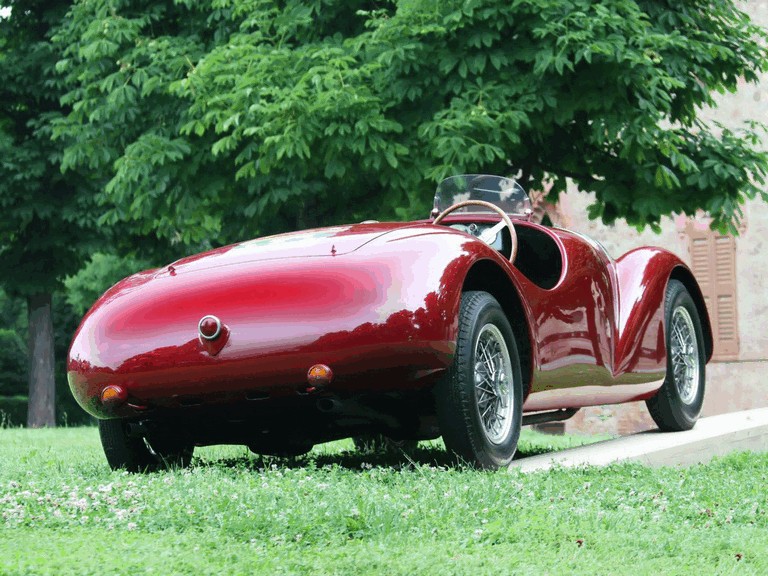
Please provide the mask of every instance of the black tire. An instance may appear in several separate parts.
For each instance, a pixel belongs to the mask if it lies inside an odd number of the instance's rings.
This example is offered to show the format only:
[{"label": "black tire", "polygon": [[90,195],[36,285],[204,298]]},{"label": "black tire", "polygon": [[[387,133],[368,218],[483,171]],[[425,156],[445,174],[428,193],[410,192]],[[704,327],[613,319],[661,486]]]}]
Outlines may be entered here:
[{"label": "black tire", "polygon": [[[458,459],[478,468],[495,469],[509,465],[514,456],[521,429],[523,393],[519,356],[512,328],[502,309],[494,297],[485,292],[473,291],[462,294],[459,316],[459,328],[455,358],[444,378],[435,388],[437,416],[445,445]],[[482,335],[484,345],[493,347],[493,366],[497,360],[502,363],[504,378],[491,383],[486,380],[475,385],[476,372],[481,376],[490,365],[475,355]],[[487,415],[490,407],[492,414],[504,416],[497,427],[493,422],[483,420],[481,409]],[[493,388],[481,388],[482,383]]]},{"label": "black tire", "polygon": [[357,436],[352,438],[357,451],[363,454],[381,454],[396,455],[405,454],[409,456],[413,455],[418,445],[418,440],[404,439],[396,440],[382,434],[372,434],[364,436]]},{"label": "black tire", "polygon": [[[697,307],[684,285],[676,280],[670,280],[665,294],[665,316],[667,360],[667,374],[664,383],[656,395],[646,402],[650,414],[661,431],[682,431],[692,429],[700,414],[704,398],[706,357],[702,327]],[[682,341],[689,341],[688,346],[681,346]]]},{"label": "black tire", "polygon": [[121,420],[99,420],[98,425],[103,449],[108,463],[113,470],[125,469],[130,472],[149,472],[171,467],[186,467],[190,464],[195,446],[172,442],[159,438],[153,438],[151,442],[140,436],[135,437],[128,434],[127,423]]}]

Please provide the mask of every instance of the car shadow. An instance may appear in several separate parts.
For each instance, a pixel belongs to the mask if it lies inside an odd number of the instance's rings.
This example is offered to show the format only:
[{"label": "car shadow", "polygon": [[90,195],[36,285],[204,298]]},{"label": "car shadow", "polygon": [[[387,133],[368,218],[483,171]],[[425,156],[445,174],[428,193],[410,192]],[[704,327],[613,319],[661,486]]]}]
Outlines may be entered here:
[{"label": "car shadow", "polygon": [[[375,468],[385,468],[393,470],[402,470],[413,469],[423,466],[443,468],[470,468],[468,464],[458,459],[441,447],[419,447],[409,453],[393,451],[389,452],[363,453],[353,450],[330,453],[314,453],[293,457],[283,457],[253,454],[234,458],[208,459],[193,458],[192,467],[209,467],[242,468],[258,472],[278,468],[303,468],[312,467],[316,468],[337,467],[354,471],[363,471]],[[550,449],[528,448],[516,452],[515,460],[550,452]]]}]

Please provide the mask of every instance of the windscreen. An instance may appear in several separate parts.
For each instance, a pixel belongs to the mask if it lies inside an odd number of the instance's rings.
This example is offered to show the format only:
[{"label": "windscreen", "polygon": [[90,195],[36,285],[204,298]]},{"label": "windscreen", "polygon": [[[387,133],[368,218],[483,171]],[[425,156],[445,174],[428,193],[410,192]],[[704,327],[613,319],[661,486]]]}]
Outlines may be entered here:
[{"label": "windscreen", "polygon": [[[531,210],[531,203],[525,191],[514,178],[508,178],[490,175],[471,174],[450,177],[444,180],[438,185],[434,200],[434,207],[440,212],[457,203],[467,200],[481,200],[494,204],[510,215],[527,216]],[[456,213],[467,212],[491,212],[487,207],[470,205],[456,211]]]}]

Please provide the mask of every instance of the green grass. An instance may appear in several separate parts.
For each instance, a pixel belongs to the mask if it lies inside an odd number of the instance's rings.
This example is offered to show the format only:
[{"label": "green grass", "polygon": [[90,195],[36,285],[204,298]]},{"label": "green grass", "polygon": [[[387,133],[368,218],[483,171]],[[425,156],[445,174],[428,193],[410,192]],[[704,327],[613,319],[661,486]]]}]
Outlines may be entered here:
[{"label": "green grass", "polygon": [[[740,454],[688,469],[651,469],[629,464],[528,474],[504,471],[493,473],[447,467],[442,450],[431,445],[419,450],[414,460],[355,455],[348,441],[317,448],[309,458],[288,461],[257,458],[238,447],[199,448],[193,468],[145,475],[110,472],[105,463],[95,428],[47,430],[0,429],[0,575],[52,574],[476,574],[768,574],[768,519],[765,489],[768,472],[768,454]],[[525,432],[520,449],[529,454],[588,441],[577,437],[551,437]]]}]

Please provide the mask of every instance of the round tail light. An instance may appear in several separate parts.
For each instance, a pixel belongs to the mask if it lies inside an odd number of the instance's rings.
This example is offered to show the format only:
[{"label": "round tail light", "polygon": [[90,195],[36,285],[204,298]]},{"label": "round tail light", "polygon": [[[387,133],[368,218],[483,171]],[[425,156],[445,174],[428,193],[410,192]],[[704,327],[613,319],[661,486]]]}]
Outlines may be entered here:
[{"label": "round tail light", "polygon": [[198,327],[199,333],[202,338],[209,341],[214,340],[221,334],[222,328],[222,324],[218,317],[211,315],[205,315],[200,321]]}]

